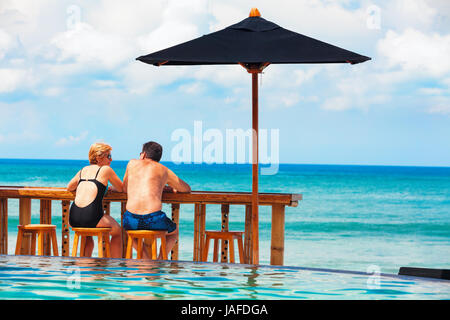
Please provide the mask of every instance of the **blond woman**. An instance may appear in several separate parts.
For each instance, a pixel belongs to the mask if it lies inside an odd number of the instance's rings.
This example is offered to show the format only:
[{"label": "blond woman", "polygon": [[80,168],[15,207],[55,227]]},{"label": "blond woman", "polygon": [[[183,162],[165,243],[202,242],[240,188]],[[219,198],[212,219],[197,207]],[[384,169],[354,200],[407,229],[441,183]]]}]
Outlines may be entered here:
[{"label": "blond woman", "polygon": [[[83,227],[87,228],[104,227],[111,227],[111,256],[114,258],[122,258],[122,234],[120,226],[111,216],[104,214],[102,201],[107,189],[108,182],[112,183],[111,191],[122,192],[123,184],[121,180],[110,166],[112,159],[111,152],[112,148],[108,144],[102,143],[95,143],[90,147],[89,154],[89,165],[81,169],[72,179],[68,184],[67,191],[76,191],[76,196],[70,208],[69,218],[69,222],[72,227]],[[85,251],[83,255],[90,257],[94,247],[94,243],[92,237],[88,237],[86,243]]]}]

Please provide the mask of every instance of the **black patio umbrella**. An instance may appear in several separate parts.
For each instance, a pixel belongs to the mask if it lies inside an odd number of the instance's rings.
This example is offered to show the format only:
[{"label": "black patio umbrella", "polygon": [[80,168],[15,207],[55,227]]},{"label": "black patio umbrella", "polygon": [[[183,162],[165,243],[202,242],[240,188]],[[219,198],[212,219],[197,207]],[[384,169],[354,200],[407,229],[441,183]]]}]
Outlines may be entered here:
[{"label": "black patio umbrella", "polygon": [[253,181],[252,186],[252,257],[249,257],[250,263],[259,264],[258,205],[258,81],[257,74],[270,64],[313,63],[345,63],[356,64],[372,59],[367,57],[329,44],[283,28],[274,23],[261,18],[259,11],[253,7],[249,17],[238,23],[221,30],[166,49],[143,56],[138,57],[137,60],[157,66],[182,65],[204,65],[239,64],[252,74],[252,125],[253,129],[252,172]]}]

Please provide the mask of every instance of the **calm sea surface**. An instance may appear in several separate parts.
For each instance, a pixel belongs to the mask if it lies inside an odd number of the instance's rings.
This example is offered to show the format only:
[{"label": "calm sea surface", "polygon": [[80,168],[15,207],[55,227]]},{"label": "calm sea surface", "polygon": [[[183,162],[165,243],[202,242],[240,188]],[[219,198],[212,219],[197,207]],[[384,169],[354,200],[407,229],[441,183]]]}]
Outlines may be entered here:
[{"label": "calm sea surface", "polygon": [[[260,176],[259,192],[293,193],[303,193],[303,199],[297,207],[286,207],[285,266],[339,269],[367,272],[375,267],[382,273],[397,273],[400,266],[410,266],[436,268],[450,268],[450,168],[420,167],[322,165],[281,165],[277,174]],[[0,159],[0,185],[64,187],[73,176],[88,161],[62,160],[28,160]],[[164,163],[191,185],[193,190],[218,191],[251,191],[251,167],[247,165],[176,165],[172,163]],[[180,260],[192,260],[194,205],[182,205],[180,215]],[[260,264],[270,264],[270,210],[266,207],[260,207]],[[18,221],[18,200],[9,200],[9,253],[13,255]],[[243,230],[245,207],[233,205],[230,209],[230,230]],[[220,229],[220,205],[209,205],[207,209],[206,229]],[[61,230],[61,203],[52,201],[53,223]],[[123,177],[127,161],[113,161],[111,166],[118,173],[119,177]],[[32,223],[39,223],[39,201],[32,201]],[[120,206],[113,204],[111,213],[120,223]],[[165,204],[163,209],[170,215],[170,207]]]}]

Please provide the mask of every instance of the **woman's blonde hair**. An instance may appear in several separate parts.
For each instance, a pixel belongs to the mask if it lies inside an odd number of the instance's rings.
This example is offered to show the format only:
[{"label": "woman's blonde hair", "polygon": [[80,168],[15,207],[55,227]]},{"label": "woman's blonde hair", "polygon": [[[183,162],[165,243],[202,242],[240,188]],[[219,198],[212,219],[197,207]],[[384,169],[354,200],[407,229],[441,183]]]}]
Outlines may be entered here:
[{"label": "woman's blonde hair", "polygon": [[112,150],[112,147],[105,143],[101,143],[99,142],[91,145],[89,152],[89,163],[92,164],[97,164],[97,157],[100,157],[104,155]]}]

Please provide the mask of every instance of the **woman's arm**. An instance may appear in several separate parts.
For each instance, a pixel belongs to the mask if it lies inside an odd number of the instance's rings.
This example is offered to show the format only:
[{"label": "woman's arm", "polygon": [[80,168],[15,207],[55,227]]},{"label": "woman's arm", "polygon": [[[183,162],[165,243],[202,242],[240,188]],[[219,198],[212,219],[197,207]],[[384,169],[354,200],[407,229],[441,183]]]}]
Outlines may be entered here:
[{"label": "woman's arm", "polygon": [[123,184],[119,177],[117,175],[112,168],[108,167],[109,168],[107,174],[108,172],[108,180],[111,182],[112,186],[112,191],[118,192],[122,192],[123,190]]},{"label": "woman's arm", "polygon": [[78,188],[77,187],[79,180],[80,174],[79,176],[81,169],[71,180],[68,184],[67,187],[67,191],[73,192],[74,191]]}]

